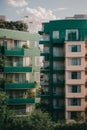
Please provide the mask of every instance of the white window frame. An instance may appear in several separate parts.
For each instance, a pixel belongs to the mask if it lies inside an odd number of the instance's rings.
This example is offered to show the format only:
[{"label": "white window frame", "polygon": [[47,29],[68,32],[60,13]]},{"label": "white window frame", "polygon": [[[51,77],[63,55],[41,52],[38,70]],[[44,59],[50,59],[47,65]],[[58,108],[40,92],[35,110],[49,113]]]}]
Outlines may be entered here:
[{"label": "white window frame", "polygon": [[[68,93],[81,93],[81,86],[80,85],[69,85],[68,88]],[[73,91],[73,88],[74,86],[77,87],[77,91],[75,91],[77,92]]]},{"label": "white window frame", "polygon": [[66,31],[66,35],[65,39],[67,42],[68,38],[68,34],[74,32],[76,32],[76,40],[78,40],[78,29],[67,29]]},{"label": "white window frame", "polygon": [[[73,52],[77,53],[75,52],[81,52],[81,45],[77,45],[75,44],[73,45],[68,45],[68,52],[70,52],[75,53]],[[72,51],[72,47],[73,47],[76,46],[77,47],[77,51]]]},{"label": "white window frame", "polygon": [[80,66],[81,64],[81,58],[68,58],[68,65],[71,66]]}]

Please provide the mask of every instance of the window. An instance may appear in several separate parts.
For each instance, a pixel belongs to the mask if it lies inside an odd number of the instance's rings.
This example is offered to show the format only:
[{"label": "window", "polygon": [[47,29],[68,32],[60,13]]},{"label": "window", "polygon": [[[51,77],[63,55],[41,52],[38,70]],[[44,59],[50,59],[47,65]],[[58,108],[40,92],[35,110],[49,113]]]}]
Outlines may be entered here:
[{"label": "window", "polygon": [[78,39],[78,30],[76,29],[69,29],[71,30],[66,30],[66,40],[73,41],[79,40]]},{"label": "window", "polygon": [[35,72],[35,78],[34,78],[36,82],[40,82],[40,73],[39,72]]},{"label": "window", "polygon": [[69,45],[68,48],[68,52],[81,52],[81,45]]},{"label": "window", "polygon": [[78,116],[80,113],[81,112],[73,111],[72,112],[68,112],[68,119],[74,119],[78,118]]},{"label": "window", "polygon": [[81,99],[79,98],[72,98],[68,99],[68,106],[81,106]]},{"label": "window", "polygon": [[35,43],[34,41],[35,47],[39,47],[38,42],[36,40]]},{"label": "window", "polygon": [[59,31],[53,31],[53,39],[59,39]]},{"label": "window", "polygon": [[68,65],[77,66],[77,65],[81,65],[81,58],[68,58]]},{"label": "window", "polygon": [[68,78],[71,79],[81,79],[81,72],[77,71],[79,72],[74,72],[76,71],[72,72],[69,72],[68,74]]},{"label": "window", "polygon": [[39,56],[35,56],[35,66],[40,66],[40,57]]},{"label": "window", "polygon": [[18,40],[14,40],[14,48],[17,49],[19,48],[19,41]]},{"label": "window", "polygon": [[68,92],[71,93],[80,93],[81,91],[81,86],[79,85],[72,85],[68,86]]},{"label": "window", "polygon": [[68,52],[81,52],[81,45],[69,45],[68,48]]}]

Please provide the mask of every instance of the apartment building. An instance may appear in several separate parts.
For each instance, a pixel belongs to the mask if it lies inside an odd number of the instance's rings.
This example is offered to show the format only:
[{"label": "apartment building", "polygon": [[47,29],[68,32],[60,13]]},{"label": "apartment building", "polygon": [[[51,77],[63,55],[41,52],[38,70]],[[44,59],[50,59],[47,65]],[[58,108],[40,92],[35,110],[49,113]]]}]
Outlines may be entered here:
[{"label": "apartment building", "polygon": [[43,106],[46,111],[50,112],[54,120],[58,120],[65,119],[68,121],[76,120],[78,119],[87,120],[87,19],[76,19],[74,18],[72,19],[56,20],[50,21],[47,23],[43,23],[42,25],[42,29],[39,33],[41,37],[41,39],[39,42],[40,45],[43,45],[43,52],[41,52],[41,56],[44,56],[43,62],[43,66],[41,69],[41,84],[42,90],[41,101]]},{"label": "apartment building", "polygon": [[9,107],[17,112],[17,114],[25,114],[31,112],[34,108],[36,103],[39,102],[40,98],[39,97],[40,77],[40,59],[39,61],[40,55],[40,51],[38,47],[38,42],[39,38],[37,34],[31,34],[28,32],[17,31],[5,29],[0,29],[0,91],[5,91],[9,97],[9,98],[7,101]]}]

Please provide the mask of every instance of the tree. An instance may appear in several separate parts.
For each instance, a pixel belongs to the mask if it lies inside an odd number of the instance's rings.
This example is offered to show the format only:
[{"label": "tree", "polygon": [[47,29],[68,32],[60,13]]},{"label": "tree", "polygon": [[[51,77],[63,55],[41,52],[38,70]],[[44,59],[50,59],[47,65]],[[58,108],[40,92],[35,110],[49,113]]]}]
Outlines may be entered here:
[{"label": "tree", "polygon": [[35,110],[31,113],[30,118],[30,125],[32,129],[33,130],[53,130],[53,124],[51,120],[51,118],[48,113],[45,112],[45,113],[40,110]]},{"label": "tree", "polygon": [[22,31],[27,31],[28,29],[28,25],[22,21],[9,21],[11,22],[7,21],[0,20],[0,28],[7,29],[17,30]]},{"label": "tree", "polygon": [[13,118],[15,114],[14,115],[13,111],[9,110],[8,106],[7,108],[7,103],[8,97],[5,92],[0,92],[0,127],[1,129],[0,130],[8,130],[9,127],[10,129],[11,122],[12,122],[14,118]]}]

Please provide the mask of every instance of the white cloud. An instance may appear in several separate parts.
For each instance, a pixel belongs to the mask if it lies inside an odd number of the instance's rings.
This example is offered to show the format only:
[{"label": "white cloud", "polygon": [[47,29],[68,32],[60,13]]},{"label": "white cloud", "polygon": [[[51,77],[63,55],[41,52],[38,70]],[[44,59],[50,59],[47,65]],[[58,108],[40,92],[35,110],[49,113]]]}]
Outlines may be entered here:
[{"label": "white cloud", "polygon": [[24,0],[6,0],[8,4],[14,7],[22,7],[28,5],[28,3]]},{"label": "white cloud", "polygon": [[61,8],[54,9],[52,10],[56,12],[57,11],[62,11],[67,10],[67,8],[59,7]]},{"label": "white cloud", "polygon": [[58,10],[62,11],[68,9],[66,8],[59,8]]},{"label": "white cloud", "polygon": [[34,32],[36,32],[41,29],[41,23],[44,22],[49,22],[47,21],[56,19],[56,17],[51,10],[40,7],[35,8],[37,9],[33,9],[31,8],[27,7],[24,9],[19,10],[21,11],[17,11],[17,14],[21,14],[23,16],[27,16],[22,19],[29,24],[29,31]]}]

